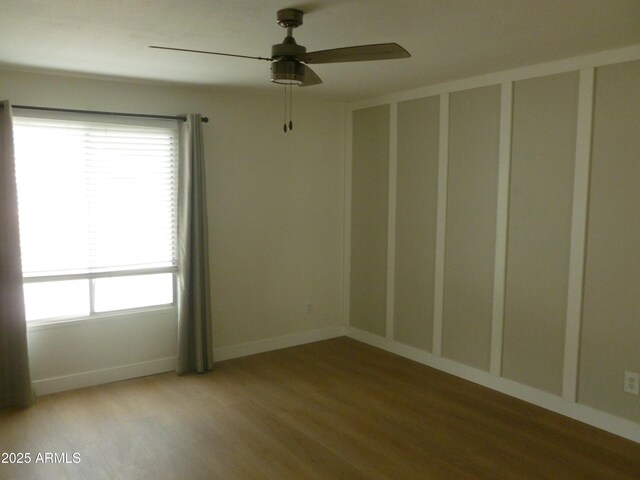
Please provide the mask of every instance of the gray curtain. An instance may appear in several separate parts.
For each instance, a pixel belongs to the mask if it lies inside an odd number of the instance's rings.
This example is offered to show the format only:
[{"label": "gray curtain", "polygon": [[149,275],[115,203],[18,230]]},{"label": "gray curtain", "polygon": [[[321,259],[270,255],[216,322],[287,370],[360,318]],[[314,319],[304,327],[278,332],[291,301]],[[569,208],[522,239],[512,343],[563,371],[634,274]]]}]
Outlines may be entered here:
[{"label": "gray curtain", "polygon": [[206,189],[201,117],[197,114],[189,114],[182,127],[181,136],[181,154],[179,171],[178,234],[179,255],[178,268],[178,366],[177,370],[179,374],[194,370],[200,373],[213,369],[212,329],[208,249],[208,228],[206,204]]},{"label": "gray curtain", "polygon": [[10,102],[3,100],[0,104],[0,407],[11,406],[27,406],[32,404],[34,400],[31,384],[28,358],[27,339],[19,233],[19,227],[11,110]]}]

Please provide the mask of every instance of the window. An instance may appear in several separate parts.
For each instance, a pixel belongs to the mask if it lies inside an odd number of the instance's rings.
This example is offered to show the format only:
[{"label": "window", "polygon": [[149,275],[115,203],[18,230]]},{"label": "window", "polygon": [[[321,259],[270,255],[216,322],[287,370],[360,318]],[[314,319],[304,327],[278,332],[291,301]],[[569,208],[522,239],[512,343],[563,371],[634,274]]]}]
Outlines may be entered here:
[{"label": "window", "polygon": [[94,115],[18,111],[14,116],[14,138],[26,314],[29,321],[88,316],[112,311],[170,304],[174,302],[174,278],[177,262],[177,122]]}]

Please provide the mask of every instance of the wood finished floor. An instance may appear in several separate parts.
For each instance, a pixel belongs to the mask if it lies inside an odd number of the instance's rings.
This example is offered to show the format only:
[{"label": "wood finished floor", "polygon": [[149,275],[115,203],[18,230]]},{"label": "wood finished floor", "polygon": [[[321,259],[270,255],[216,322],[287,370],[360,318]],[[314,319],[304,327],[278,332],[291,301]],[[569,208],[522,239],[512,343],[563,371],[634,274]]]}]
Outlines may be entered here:
[{"label": "wood finished floor", "polygon": [[22,410],[0,411],[0,452],[30,452],[33,460],[38,452],[81,453],[80,464],[0,465],[0,479],[56,479],[60,478],[113,479],[436,479],[640,479],[640,445],[347,338],[340,338],[219,363],[209,374],[182,376],[164,374],[41,397],[33,408]]}]

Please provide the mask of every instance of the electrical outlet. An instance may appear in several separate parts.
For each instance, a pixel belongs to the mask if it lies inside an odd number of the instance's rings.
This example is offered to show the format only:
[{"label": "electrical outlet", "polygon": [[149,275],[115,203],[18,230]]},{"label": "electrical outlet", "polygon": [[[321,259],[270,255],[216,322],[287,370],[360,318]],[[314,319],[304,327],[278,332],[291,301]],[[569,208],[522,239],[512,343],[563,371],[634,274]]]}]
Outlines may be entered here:
[{"label": "electrical outlet", "polygon": [[640,374],[636,372],[624,371],[624,391],[631,394],[638,395],[640,394]]}]

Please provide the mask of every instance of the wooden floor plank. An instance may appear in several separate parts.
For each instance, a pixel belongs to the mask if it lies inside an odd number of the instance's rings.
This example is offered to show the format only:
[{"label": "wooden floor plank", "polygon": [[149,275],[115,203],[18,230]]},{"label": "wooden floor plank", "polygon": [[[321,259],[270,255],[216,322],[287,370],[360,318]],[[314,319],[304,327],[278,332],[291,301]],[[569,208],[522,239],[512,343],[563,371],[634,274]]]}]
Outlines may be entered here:
[{"label": "wooden floor plank", "polygon": [[0,465],[0,479],[72,478],[87,479],[376,479],[614,479],[640,479],[640,445],[494,391],[344,337],[218,363],[209,374],[180,376],[164,374],[40,397],[34,407],[25,410],[7,409],[0,412],[0,449],[4,452],[30,452],[32,459],[40,452],[80,453],[81,464]]}]

